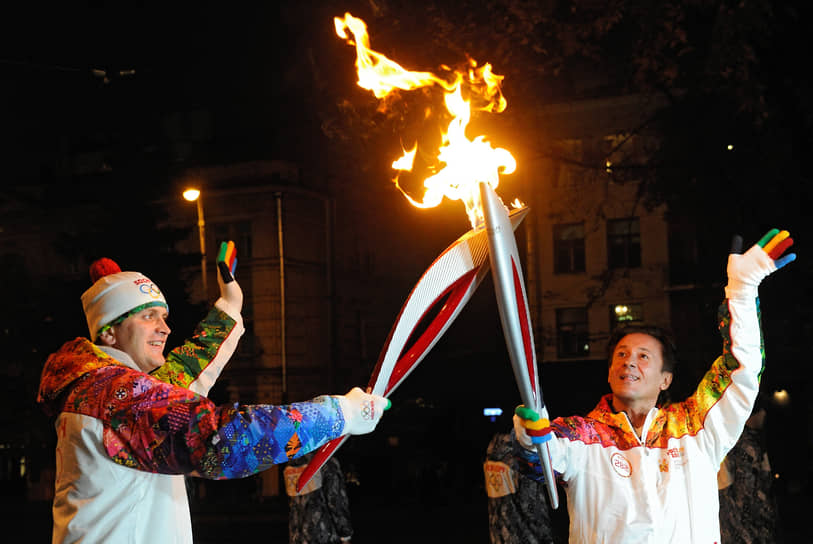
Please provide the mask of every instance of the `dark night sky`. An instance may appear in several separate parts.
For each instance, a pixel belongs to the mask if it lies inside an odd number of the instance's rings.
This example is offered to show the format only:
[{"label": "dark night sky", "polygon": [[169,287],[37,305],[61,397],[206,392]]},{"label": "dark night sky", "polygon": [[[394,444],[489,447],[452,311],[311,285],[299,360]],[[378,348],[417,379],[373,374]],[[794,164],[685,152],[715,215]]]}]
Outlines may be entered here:
[{"label": "dark night sky", "polygon": [[291,139],[291,123],[311,127],[304,117],[297,79],[307,84],[307,74],[302,74],[305,45],[319,53],[321,40],[332,39],[332,21],[325,8],[308,8],[307,4],[265,2],[248,8],[198,5],[180,6],[175,3],[142,2],[131,8],[97,6],[48,8],[46,17],[38,7],[19,8],[18,16],[4,16],[2,27],[3,52],[0,56],[3,83],[0,93],[3,123],[0,143],[6,155],[5,165],[30,172],[33,162],[48,162],[48,155],[68,148],[81,151],[97,149],[102,138],[142,159],[167,136],[167,113],[209,110],[215,125],[215,141],[207,150],[213,162],[219,157],[232,159],[275,158],[297,154],[297,141]]}]

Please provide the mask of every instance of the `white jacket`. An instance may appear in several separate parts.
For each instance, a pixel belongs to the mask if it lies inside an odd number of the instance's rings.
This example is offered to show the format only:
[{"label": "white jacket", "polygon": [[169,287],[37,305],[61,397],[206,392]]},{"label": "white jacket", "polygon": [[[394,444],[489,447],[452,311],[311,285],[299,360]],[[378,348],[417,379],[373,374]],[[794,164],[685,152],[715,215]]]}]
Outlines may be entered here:
[{"label": "white jacket", "polygon": [[[716,476],[725,454],[734,446],[752,409],[758,390],[763,361],[757,298],[736,296],[726,300],[721,307],[719,324],[724,343],[723,355],[716,360],[694,394],[682,402],[651,410],[644,425],[644,443],[637,437],[625,413],[613,413],[608,394],[587,417],[558,418],[552,422],[555,437],[549,441],[553,468],[565,483],[570,519],[570,543],[621,544],[643,543],[710,544],[720,542],[718,490]],[[531,460],[538,461],[535,455],[529,454]]]}]

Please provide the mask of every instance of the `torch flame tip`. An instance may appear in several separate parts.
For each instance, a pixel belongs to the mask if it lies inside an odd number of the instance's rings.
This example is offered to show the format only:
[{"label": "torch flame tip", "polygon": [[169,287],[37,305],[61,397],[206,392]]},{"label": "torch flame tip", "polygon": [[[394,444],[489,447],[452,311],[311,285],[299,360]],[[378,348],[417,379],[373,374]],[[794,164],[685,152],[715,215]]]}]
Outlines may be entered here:
[{"label": "torch flame tip", "polygon": [[[461,200],[464,204],[472,226],[479,224],[482,214],[477,185],[481,181],[488,182],[494,189],[498,186],[500,176],[514,173],[517,162],[508,150],[492,146],[482,134],[471,139],[465,134],[471,117],[472,100],[476,98],[476,110],[497,114],[505,110],[507,103],[500,88],[504,76],[495,74],[490,63],[479,65],[475,59],[467,56],[466,66],[454,70],[443,64],[442,69],[453,74],[452,81],[429,72],[409,71],[382,54],[371,49],[366,24],[346,11],[344,18],[334,17],[337,35],[356,48],[357,84],[381,99],[398,90],[406,91],[437,85],[443,89],[445,106],[452,118],[441,138],[442,143],[436,154],[436,164],[428,164],[426,168],[431,174],[424,181],[425,193],[420,202],[406,194],[395,179],[395,184],[412,205],[423,208],[437,206],[445,197],[451,200]],[[392,168],[399,172],[412,170],[418,143],[392,163]],[[466,88],[466,99],[463,92],[464,84]]]}]

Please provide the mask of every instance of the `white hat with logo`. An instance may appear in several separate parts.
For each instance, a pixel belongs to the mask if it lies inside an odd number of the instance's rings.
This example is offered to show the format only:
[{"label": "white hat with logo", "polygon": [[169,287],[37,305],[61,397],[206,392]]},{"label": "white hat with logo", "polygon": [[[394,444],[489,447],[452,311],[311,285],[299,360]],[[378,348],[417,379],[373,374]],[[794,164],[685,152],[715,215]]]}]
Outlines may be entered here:
[{"label": "white hat with logo", "polygon": [[91,278],[94,282],[92,286],[82,294],[81,299],[91,338],[95,342],[102,329],[120,318],[126,318],[133,310],[156,306],[168,307],[165,297],[155,283],[139,272],[122,271],[114,261],[105,258],[94,262],[90,268]]}]

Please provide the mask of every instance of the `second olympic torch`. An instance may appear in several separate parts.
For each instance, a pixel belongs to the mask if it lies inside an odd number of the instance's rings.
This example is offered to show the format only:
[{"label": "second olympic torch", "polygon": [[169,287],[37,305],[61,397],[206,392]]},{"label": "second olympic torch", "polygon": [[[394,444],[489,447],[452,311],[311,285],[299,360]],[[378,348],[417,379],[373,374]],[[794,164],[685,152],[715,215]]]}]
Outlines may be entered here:
[{"label": "second olympic torch", "polygon": [[[480,193],[486,229],[488,234],[490,264],[500,318],[510,359],[523,404],[538,413],[545,407],[540,388],[530,316],[516,241],[506,208],[488,183],[480,182]],[[552,508],[558,508],[558,493],[550,459],[548,443],[535,444],[543,470],[548,494]]]}]

